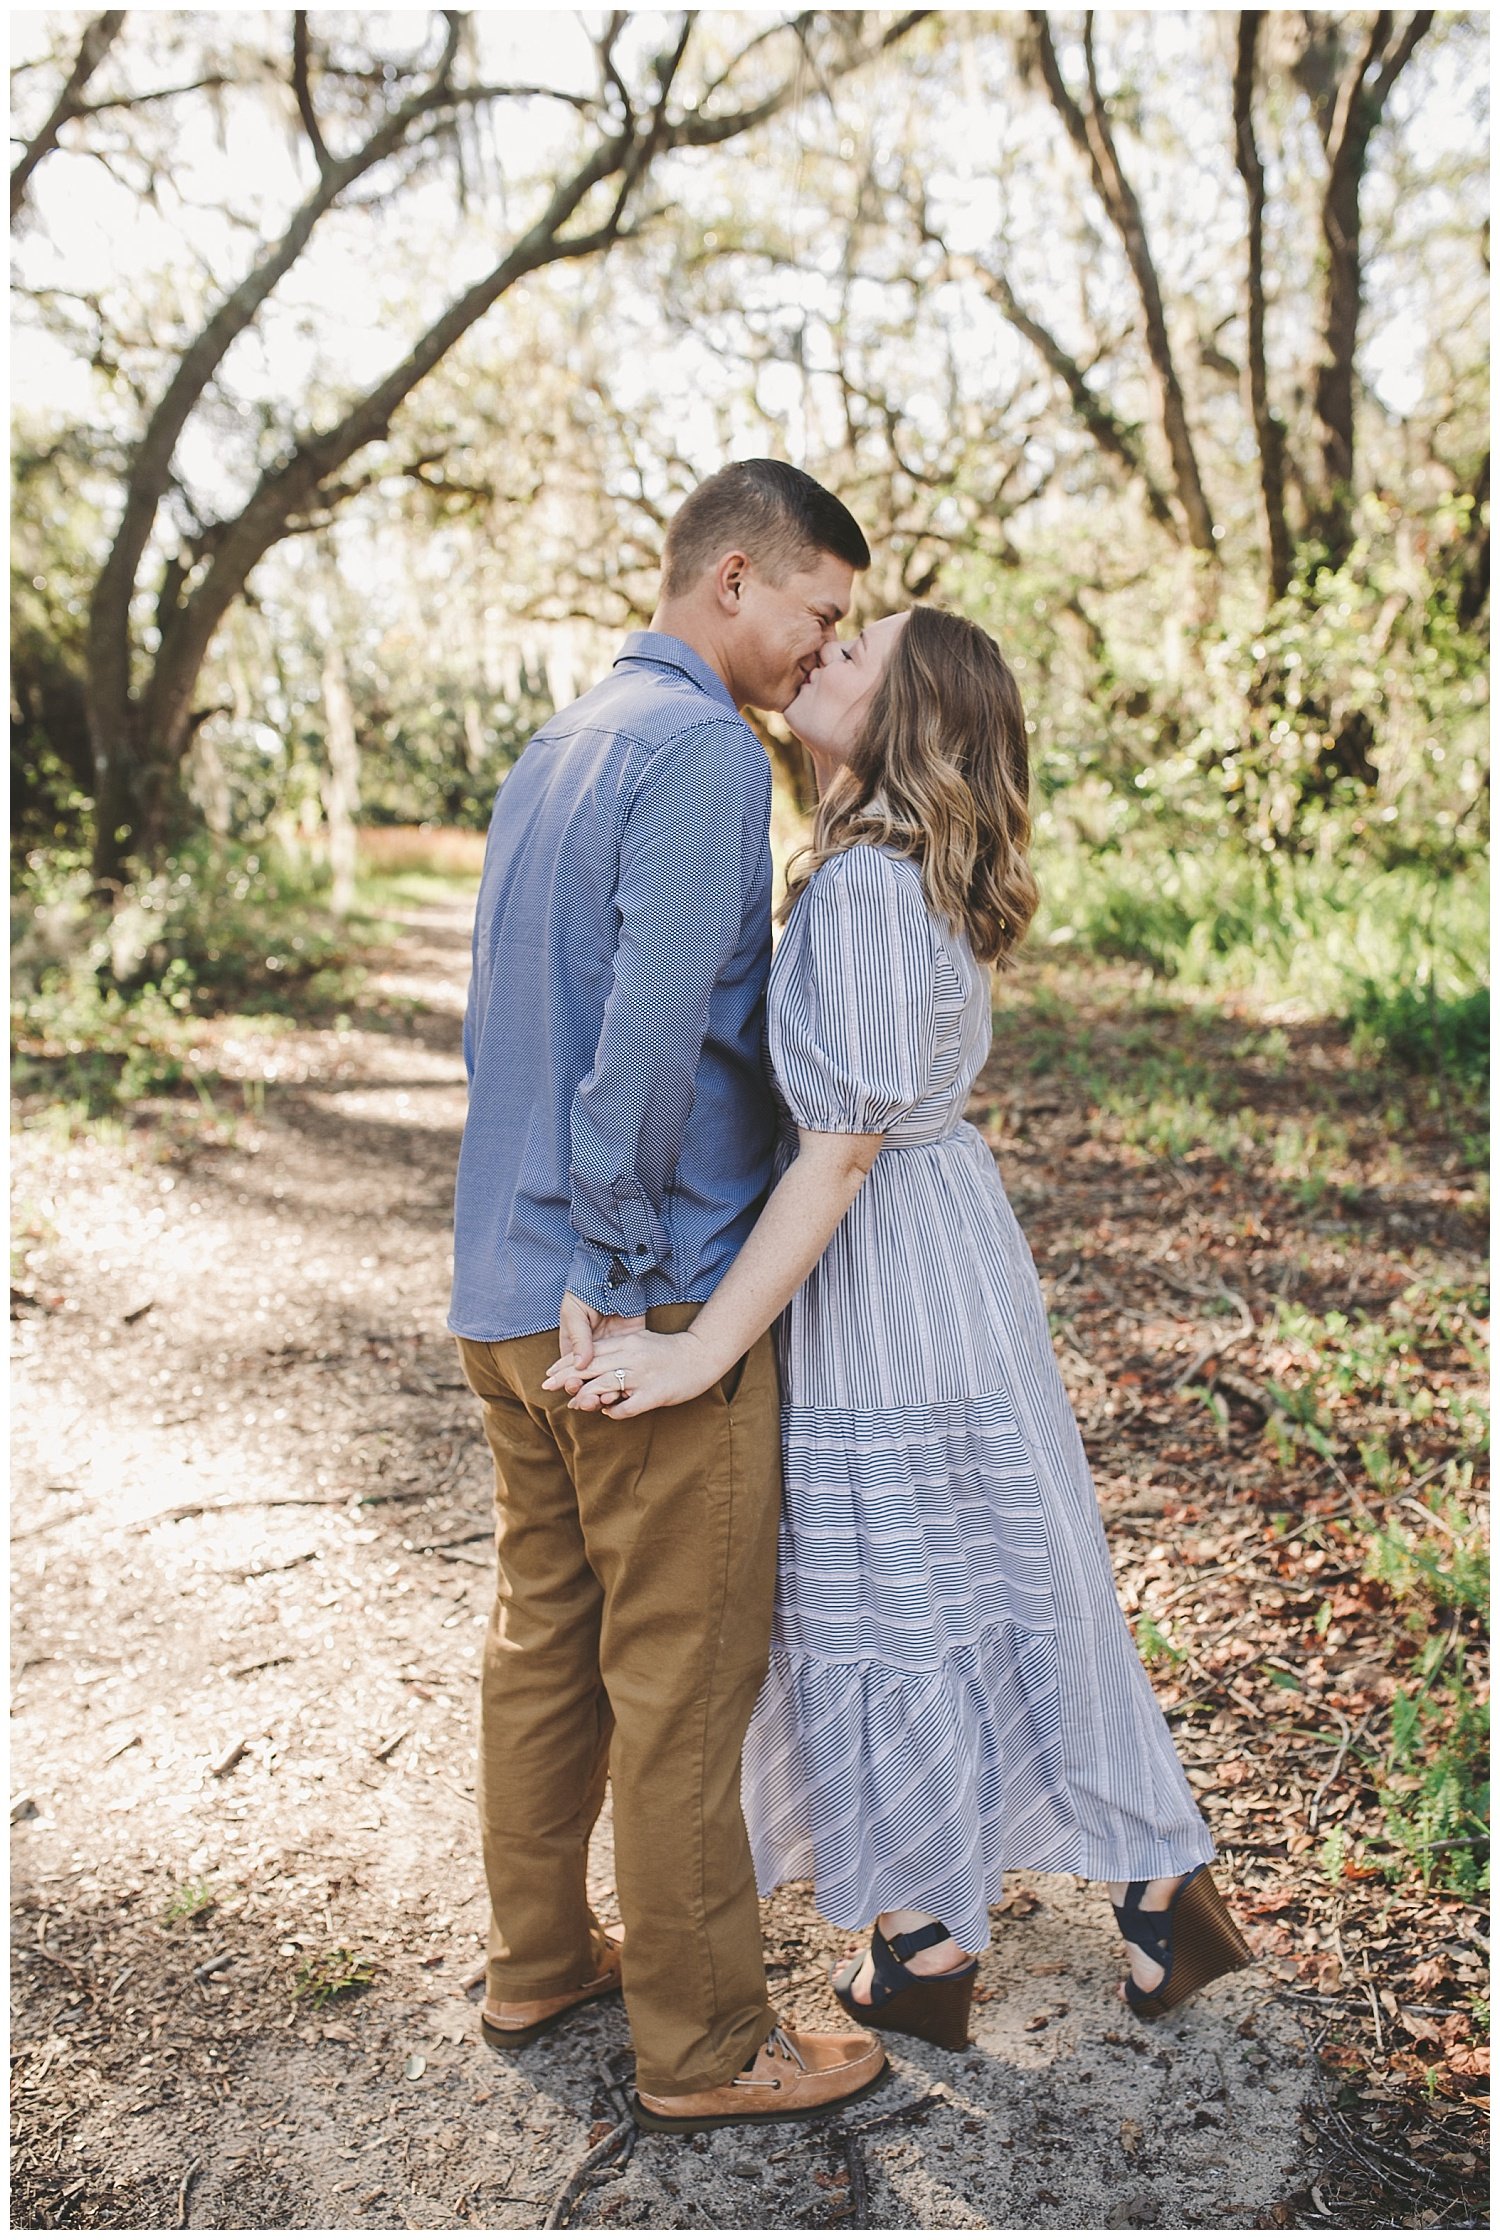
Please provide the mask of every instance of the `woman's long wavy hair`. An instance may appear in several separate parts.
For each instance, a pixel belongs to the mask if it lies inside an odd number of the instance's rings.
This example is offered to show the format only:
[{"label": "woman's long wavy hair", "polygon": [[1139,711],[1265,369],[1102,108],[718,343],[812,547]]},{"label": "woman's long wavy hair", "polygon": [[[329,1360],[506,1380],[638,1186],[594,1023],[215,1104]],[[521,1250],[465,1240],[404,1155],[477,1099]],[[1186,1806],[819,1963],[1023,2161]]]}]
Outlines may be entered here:
[{"label": "woman's long wavy hair", "polygon": [[1008,964],[1038,906],[1038,892],[1026,858],[1031,834],[1026,724],[1020,690],[1009,666],[988,633],[961,617],[921,604],[910,610],[848,762],[838,771],[819,804],[811,844],[790,866],[783,917],[821,864],[858,842],[879,845],[918,863],[929,908],[967,938],[976,957],[987,964]]}]

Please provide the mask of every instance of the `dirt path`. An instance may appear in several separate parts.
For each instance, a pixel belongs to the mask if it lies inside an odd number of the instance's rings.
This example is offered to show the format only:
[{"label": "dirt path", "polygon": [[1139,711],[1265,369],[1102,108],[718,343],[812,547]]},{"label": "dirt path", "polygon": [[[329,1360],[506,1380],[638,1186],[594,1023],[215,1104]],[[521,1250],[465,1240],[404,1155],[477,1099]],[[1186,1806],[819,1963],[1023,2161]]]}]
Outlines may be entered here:
[{"label": "dirt path", "polygon": [[[594,2009],[549,2041],[510,2059],[486,2051],[463,1983],[479,1952],[484,1911],[471,1799],[476,1664],[489,1593],[488,1470],[444,1325],[451,1179],[464,1102],[459,1038],[468,924],[459,905],[421,912],[355,1025],[281,1042],[263,1110],[186,1149],[148,1131],[120,1146],[22,1135],[14,1159],[20,1218],[34,1245],[14,1354],[14,1751],[14,2222],[34,2227],[539,2227],[579,2156],[614,2130],[629,2041],[619,2005]],[[1273,1960],[1233,1980],[1152,2031],[1127,2019],[1115,1998],[1116,1948],[1102,1894],[1069,1878],[1017,1877],[984,1965],[973,2048],[960,2057],[893,2040],[891,2070],[852,2145],[836,2128],[642,2140],[592,2173],[570,2221],[665,2228],[1230,2228],[1290,2222],[1307,2060]],[[772,1979],[788,2019],[838,2018],[820,1969],[842,1947],[795,1888],[766,1907]],[[358,1962],[370,1986],[314,2006],[305,1983],[347,1976]],[[595,1902],[611,1899],[607,1825],[595,1850]],[[1027,1151],[1006,1154],[1025,1209]]]}]

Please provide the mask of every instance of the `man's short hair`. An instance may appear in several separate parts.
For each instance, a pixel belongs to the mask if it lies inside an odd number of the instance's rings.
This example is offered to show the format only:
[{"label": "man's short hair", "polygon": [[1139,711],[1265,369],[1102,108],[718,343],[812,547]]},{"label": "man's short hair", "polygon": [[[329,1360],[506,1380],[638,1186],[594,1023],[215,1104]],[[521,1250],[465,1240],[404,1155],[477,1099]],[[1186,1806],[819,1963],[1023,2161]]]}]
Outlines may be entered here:
[{"label": "man's short hair", "polygon": [[812,566],[821,553],[833,554],[857,570],[869,567],[871,556],[865,537],[847,508],[811,476],[787,463],[765,458],[734,462],[707,479],[683,502],[668,527],[663,554],[662,595],[671,598],[686,593],[706,570],[731,549],[742,551],[773,584]]}]

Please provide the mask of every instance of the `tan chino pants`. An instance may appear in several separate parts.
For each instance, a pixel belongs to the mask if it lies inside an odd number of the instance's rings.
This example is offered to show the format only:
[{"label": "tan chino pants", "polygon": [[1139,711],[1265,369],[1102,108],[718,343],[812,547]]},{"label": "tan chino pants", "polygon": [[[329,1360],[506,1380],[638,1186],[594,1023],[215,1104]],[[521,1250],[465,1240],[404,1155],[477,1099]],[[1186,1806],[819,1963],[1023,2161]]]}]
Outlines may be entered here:
[{"label": "tan chino pants", "polygon": [[[768,1663],[781,1486],[778,1393],[771,1339],[762,1338],[726,1380],[689,1404],[618,1422],[568,1409],[566,1393],[540,1390],[559,1343],[552,1332],[498,1342],[458,1340],[465,1376],[479,1398],[496,1467],[498,1591],[484,1651],[478,1796],[491,1914],[487,1995],[496,2002],[547,1997],[576,1987],[592,1972],[586,1872],[589,1837],[611,1776],[617,1885],[624,1931],[624,1995],[636,2049],[638,2088],[657,2094],[691,2093],[725,2083],[748,2063],[775,2021],[766,1997],[758,1903],[739,1795],[741,1742]],[[699,1309],[688,1305],[651,1310],[651,1329],[685,1329]]]}]

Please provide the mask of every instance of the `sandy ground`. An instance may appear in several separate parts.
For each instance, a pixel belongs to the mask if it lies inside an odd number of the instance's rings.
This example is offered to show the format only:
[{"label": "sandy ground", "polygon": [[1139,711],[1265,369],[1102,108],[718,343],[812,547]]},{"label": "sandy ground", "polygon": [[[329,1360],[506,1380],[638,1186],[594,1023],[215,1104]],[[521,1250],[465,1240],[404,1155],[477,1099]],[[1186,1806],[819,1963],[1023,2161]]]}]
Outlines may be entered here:
[{"label": "sandy ground", "polygon": [[[14,1159],[19,1221],[33,1241],[29,1298],[14,1329],[13,2205],[17,2227],[525,2228],[541,2226],[581,2156],[617,2130],[630,2041],[619,2002],[599,2006],[517,2057],[486,2050],[464,1982],[478,1956],[485,1914],[472,1806],[475,1672],[490,1591],[488,1468],[474,1410],[444,1331],[451,1180],[464,1104],[459,1032],[467,926],[457,908],[422,911],[357,1025],[282,1042],[263,1109],[187,1148],[147,1131],[119,1146],[22,1136]],[[566,2209],[570,2223],[650,2228],[1225,2229],[1287,2224],[1305,2150],[1299,2114],[1310,2072],[1274,1961],[1260,1963],[1154,2027],[1134,2023],[1116,2000],[1117,1949],[1103,1893],[1068,1878],[1024,1877],[998,1912],[967,2054],[893,2038],[888,2079],[842,2126],[746,2130],[690,2140],[619,2136]],[[821,1971],[847,1944],[793,1887],[765,1905],[771,1983],[785,2019],[837,2022]],[[595,1898],[608,1917],[612,1892],[607,1815],[595,1843]],[[314,2004],[315,1988],[357,1968],[369,1986]]]}]

